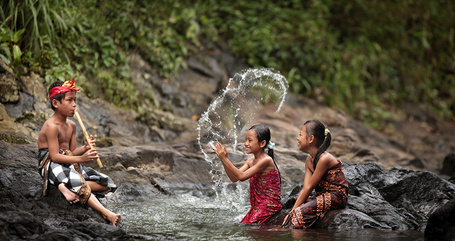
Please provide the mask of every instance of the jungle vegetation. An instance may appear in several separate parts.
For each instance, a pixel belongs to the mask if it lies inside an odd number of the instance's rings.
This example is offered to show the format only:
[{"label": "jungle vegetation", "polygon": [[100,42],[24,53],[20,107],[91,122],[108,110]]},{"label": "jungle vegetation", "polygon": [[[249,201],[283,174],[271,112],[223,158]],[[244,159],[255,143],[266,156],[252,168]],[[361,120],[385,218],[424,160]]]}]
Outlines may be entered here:
[{"label": "jungle vegetation", "polygon": [[185,58],[194,54],[189,46],[200,46],[202,41],[211,41],[225,44],[230,52],[251,67],[273,67],[287,77],[292,92],[304,95],[332,107],[342,109],[362,121],[378,129],[389,119],[393,119],[393,112],[404,103],[419,103],[446,120],[455,121],[455,1],[446,0],[418,1],[362,0],[284,0],[280,1],[262,0],[248,1],[244,0],[218,1],[211,0],[177,1],[118,0],[114,1],[88,0],[0,0],[0,58],[18,71],[18,66],[24,66],[42,75],[48,84],[57,79],[66,80],[76,76],[88,96],[99,96],[123,108],[139,108],[149,96],[142,96],[136,92],[129,76],[129,67],[126,59],[129,53],[137,52],[153,66],[163,78],[171,78],[181,68],[186,68]]}]

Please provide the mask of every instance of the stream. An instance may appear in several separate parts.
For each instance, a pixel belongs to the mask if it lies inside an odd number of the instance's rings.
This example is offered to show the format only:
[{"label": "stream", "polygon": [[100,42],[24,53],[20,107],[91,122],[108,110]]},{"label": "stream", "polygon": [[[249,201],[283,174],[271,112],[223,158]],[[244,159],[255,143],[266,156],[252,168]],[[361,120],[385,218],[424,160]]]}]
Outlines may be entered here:
[{"label": "stream", "polygon": [[109,209],[122,213],[122,220],[121,224],[126,231],[140,240],[322,240],[364,240],[368,241],[385,240],[423,240],[423,232],[412,230],[401,231],[366,229],[360,230],[347,230],[313,229],[302,230],[282,229],[276,226],[266,225],[248,225],[239,223],[250,208],[248,189],[245,184],[231,196],[225,193],[217,196],[210,192],[204,193],[200,191],[181,190],[171,195],[158,195],[152,198],[148,202],[128,203],[114,203],[108,204]]}]

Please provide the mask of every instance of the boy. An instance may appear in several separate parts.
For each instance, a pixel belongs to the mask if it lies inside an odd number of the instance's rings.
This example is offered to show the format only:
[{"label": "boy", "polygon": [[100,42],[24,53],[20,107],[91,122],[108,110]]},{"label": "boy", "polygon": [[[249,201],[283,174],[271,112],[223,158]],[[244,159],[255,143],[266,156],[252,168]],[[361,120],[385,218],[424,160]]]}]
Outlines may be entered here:
[{"label": "boy", "polygon": [[[66,117],[73,117],[76,107],[76,93],[80,88],[75,88],[74,79],[65,82],[59,81],[54,82],[49,88],[49,97],[52,109],[55,111],[54,115],[45,122],[39,134],[38,140],[39,156],[39,173],[43,177],[44,185],[43,195],[46,195],[47,185],[49,183],[57,186],[68,202],[72,204],[79,202],[88,205],[102,214],[104,218],[108,220],[116,227],[122,216],[105,208],[94,195],[90,195],[92,191],[97,192],[115,191],[117,187],[109,177],[91,168],[79,164],[95,160],[98,156],[96,150],[90,149],[90,145],[86,141],[84,146],[77,148],[76,137],[76,124]],[[90,144],[94,145],[94,138],[91,136]]]}]

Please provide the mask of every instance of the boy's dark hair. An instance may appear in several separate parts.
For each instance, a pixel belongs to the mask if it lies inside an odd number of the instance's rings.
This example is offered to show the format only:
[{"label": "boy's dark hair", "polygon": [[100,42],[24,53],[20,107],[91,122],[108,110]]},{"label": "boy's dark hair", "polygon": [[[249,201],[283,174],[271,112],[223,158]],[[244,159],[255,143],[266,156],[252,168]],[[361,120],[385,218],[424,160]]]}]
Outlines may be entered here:
[{"label": "boy's dark hair", "polygon": [[314,135],[318,149],[313,161],[314,165],[314,169],[316,169],[316,166],[320,156],[323,153],[327,150],[331,143],[331,135],[328,131],[326,136],[326,128],[320,121],[316,120],[309,120],[304,123],[304,124],[306,128],[307,137],[311,137],[311,135]]},{"label": "boy's dark hair", "polygon": [[[54,96],[50,99],[51,108],[55,111],[56,110],[52,103],[52,100],[56,99],[57,100],[61,103],[63,98],[64,98],[66,93],[60,93],[62,94],[58,94]],[[53,88],[59,86],[61,86],[65,83],[62,81],[55,81],[55,82],[51,84],[48,91],[49,91]]]}]

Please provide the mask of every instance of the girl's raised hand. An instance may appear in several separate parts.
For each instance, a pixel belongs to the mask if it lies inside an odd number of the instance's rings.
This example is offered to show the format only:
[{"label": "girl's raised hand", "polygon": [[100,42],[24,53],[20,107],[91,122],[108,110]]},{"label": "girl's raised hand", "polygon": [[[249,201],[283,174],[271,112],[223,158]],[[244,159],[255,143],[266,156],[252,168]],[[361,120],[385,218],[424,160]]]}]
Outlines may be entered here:
[{"label": "girl's raised hand", "polygon": [[218,143],[215,148],[212,147],[217,155],[221,160],[224,160],[228,158],[228,155],[225,147],[224,147],[219,143]]},{"label": "girl's raised hand", "polygon": [[215,152],[216,148],[213,144],[210,144],[210,146]]}]

